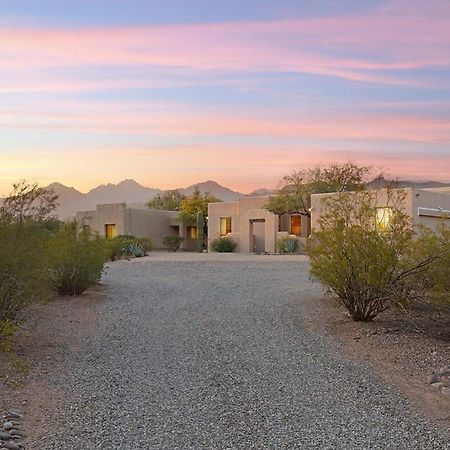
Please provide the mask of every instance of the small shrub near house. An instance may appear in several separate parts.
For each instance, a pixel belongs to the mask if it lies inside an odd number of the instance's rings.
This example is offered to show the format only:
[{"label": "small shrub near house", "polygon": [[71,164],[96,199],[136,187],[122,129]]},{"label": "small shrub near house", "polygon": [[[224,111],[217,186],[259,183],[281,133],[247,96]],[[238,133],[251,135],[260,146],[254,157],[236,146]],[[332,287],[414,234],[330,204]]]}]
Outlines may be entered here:
[{"label": "small shrub near house", "polygon": [[293,254],[298,252],[299,248],[298,241],[296,238],[292,238],[286,237],[287,238],[282,238],[277,241],[276,245],[278,253],[285,254]]},{"label": "small shrub near house", "polygon": [[[377,192],[367,191],[356,194],[341,193],[324,199],[322,216],[319,220],[320,230],[313,232],[306,249],[311,261],[311,276],[323,284],[329,294],[337,298],[355,321],[371,321],[380,313],[392,305],[398,303],[404,304],[418,295],[422,295],[424,282],[430,272],[430,268],[440,266],[444,254],[441,247],[435,244],[435,237],[416,237],[410,219],[401,207],[405,197],[403,192],[387,190],[389,214],[379,214],[377,207]],[[436,284],[441,278],[440,273],[436,278]],[[426,239],[431,240],[427,245]]]},{"label": "small shrub near house", "polygon": [[179,250],[181,245],[184,240],[184,238],[183,237],[172,235],[174,236],[168,236],[164,237],[163,242],[164,246],[165,245],[169,252],[175,252]]},{"label": "small shrub near house", "polygon": [[214,252],[226,253],[230,253],[233,252],[236,247],[237,244],[230,238],[226,237],[222,238],[218,238],[212,241],[211,246],[211,250]]},{"label": "small shrub near house", "polygon": [[50,271],[50,276],[54,290],[61,295],[79,295],[99,281],[103,272],[105,262],[107,258],[108,250],[105,239],[92,235],[89,230],[84,230],[78,234],[75,222],[67,224],[51,239],[50,246],[50,254],[51,258]]}]

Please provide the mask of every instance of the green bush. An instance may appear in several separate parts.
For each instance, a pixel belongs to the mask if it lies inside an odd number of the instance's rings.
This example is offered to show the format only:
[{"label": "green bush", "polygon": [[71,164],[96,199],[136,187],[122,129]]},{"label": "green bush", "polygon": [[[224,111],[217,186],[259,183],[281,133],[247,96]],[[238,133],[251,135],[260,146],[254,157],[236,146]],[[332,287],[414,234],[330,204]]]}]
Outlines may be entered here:
[{"label": "green bush", "polygon": [[389,210],[388,222],[379,221],[377,213],[377,194],[374,190],[360,193],[344,193],[324,198],[322,214],[319,220],[320,229],[312,233],[306,249],[311,261],[311,276],[321,282],[329,293],[337,297],[355,321],[371,321],[381,312],[393,304],[403,303],[416,294],[420,285],[419,279],[430,273],[429,269],[441,256],[434,248],[424,254],[413,250],[416,244],[411,220],[403,210],[405,195],[402,191],[388,191],[386,193]]},{"label": "green bush", "polygon": [[183,237],[172,235],[173,236],[168,236],[164,237],[163,242],[163,243],[167,248],[169,252],[174,252],[178,251],[184,239]]},{"label": "green bush", "polygon": [[73,222],[64,226],[52,239],[50,243],[51,266],[50,273],[53,286],[56,292],[62,295],[79,295],[99,281],[103,272],[105,260],[107,259],[107,246],[104,239],[93,235],[87,230],[77,234],[76,224]]},{"label": "green bush", "polygon": [[23,181],[14,185],[12,193],[6,197],[0,207],[0,321],[1,327],[0,334],[6,333],[6,324],[9,329],[21,320],[21,310],[31,302],[36,299],[45,297],[51,293],[50,281],[48,277],[46,250],[50,236],[59,227],[59,223],[50,215],[55,206],[55,198],[54,194],[39,187],[35,184],[29,184]]},{"label": "green bush", "polygon": [[298,241],[296,238],[292,238],[286,237],[287,238],[282,238],[278,240],[276,245],[277,247],[278,252],[282,254],[293,254],[297,252],[298,250]]},{"label": "green bush", "polygon": [[233,252],[237,245],[232,239],[227,237],[222,237],[224,238],[218,238],[212,241],[211,246],[211,250],[214,252],[229,253]]},{"label": "green bush", "polygon": [[443,224],[434,232],[427,228],[422,228],[419,233],[418,237],[414,241],[412,250],[412,259],[417,260],[424,257],[432,257],[439,254],[439,257],[430,263],[430,269],[419,273],[414,279],[414,285],[412,289],[431,300],[450,305],[450,227]]}]

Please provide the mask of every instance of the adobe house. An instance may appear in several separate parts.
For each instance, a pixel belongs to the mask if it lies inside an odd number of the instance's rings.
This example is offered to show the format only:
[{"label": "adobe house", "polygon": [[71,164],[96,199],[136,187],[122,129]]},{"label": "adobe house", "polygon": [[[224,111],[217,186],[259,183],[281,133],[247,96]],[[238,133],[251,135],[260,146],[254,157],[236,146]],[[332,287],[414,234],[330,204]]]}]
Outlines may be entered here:
[{"label": "adobe house", "polygon": [[256,197],[245,197],[232,201],[208,204],[208,250],[212,241],[220,237],[229,237],[237,243],[236,252],[249,253],[275,253],[277,240],[289,236],[303,241],[310,233],[309,217],[297,214],[278,216],[265,208],[271,196],[258,196]]},{"label": "adobe house", "polygon": [[[443,221],[450,226],[450,190],[441,188],[431,189],[404,188],[399,190],[405,192],[405,198],[403,202],[403,209],[412,219],[413,226],[423,225],[435,230]],[[333,195],[340,195],[337,193],[313,194],[311,197],[311,230],[318,229],[318,221],[323,209],[322,200],[326,197]],[[388,196],[386,190],[379,190],[377,197],[377,219],[383,221],[389,221],[389,213]]]},{"label": "adobe house", "polygon": [[96,210],[77,212],[76,220],[79,227],[89,226],[93,231],[106,238],[112,238],[119,235],[130,235],[138,237],[146,237],[152,240],[154,249],[164,249],[163,240],[165,236],[173,235],[180,236],[185,238],[181,248],[185,250],[191,250],[195,249],[196,243],[196,230],[182,224],[179,220],[177,211],[156,210],[145,208],[137,208],[127,207],[126,203],[114,203],[97,205]]}]

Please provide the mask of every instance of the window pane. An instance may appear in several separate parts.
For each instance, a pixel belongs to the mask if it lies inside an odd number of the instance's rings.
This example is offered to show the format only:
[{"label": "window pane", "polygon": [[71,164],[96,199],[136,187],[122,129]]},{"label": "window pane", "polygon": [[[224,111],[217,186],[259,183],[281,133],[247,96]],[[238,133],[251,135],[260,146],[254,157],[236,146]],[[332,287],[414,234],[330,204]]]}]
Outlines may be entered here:
[{"label": "window pane", "polygon": [[105,227],[105,235],[106,239],[113,239],[115,236],[116,238],[116,225],[114,224],[106,224]]},{"label": "window pane", "polygon": [[299,215],[295,215],[291,216],[291,234],[295,235],[296,236],[301,236],[301,216]]},{"label": "window pane", "polygon": [[376,213],[376,223],[378,228],[382,230],[384,230],[388,228],[390,224],[392,217],[393,212],[391,207],[385,207],[381,208],[377,208]]},{"label": "window pane", "polygon": [[225,218],[220,218],[220,236],[225,236],[229,233],[231,233],[231,217],[223,217]]}]

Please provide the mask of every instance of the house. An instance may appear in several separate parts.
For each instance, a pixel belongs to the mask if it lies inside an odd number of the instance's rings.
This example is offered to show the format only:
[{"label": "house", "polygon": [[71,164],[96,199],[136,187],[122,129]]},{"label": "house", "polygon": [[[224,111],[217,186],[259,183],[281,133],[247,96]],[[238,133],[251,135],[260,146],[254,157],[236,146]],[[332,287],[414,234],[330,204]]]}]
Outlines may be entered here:
[{"label": "house", "polygon": [[309,217],[299,214],[278,216],[265,208],[271,196],[257,196],[255,197],[243,197],[235,201],[208,204],[208,250],[213,240],[222,237],[229,237],[235,241],[237,245],[235,251],[245,253],[272,253],[276,251],[276,241],[289,236],[303,241],[310,233]]},{"label": "house", "polygon": [[153,243],[153,248],[158,249],[165,248],[163,241],[164,237],[171,235],[180,236],[185,238],[182,245],[182,249],[187,250],[194,249],[196,244],[196,229],[186,226],[179,221],[177,211],[156,210],[145,208],[127,207],[126,203],[114,203],[97,205],[96,210],[88,211],[81,211],[77,213],[76,220],[79,227],[84,227],[88,226],[100,235],[108,239],[113,238],[119,235],[130,235],[138,237],[146,237],[151,239]]},{"label": "house", "polygon": [[[446,189],[427,189],[405,188],[400,190],[405,194],[402,207],[404,211],[411,217],[413,226],[423,225],[435,230],[443,221],[450,226],[450,190]],[[323,198],[335,195],[339,195],[339,193],[313,194],[311,197],[311,230],[319,228],[318,221],[323,211]],[[388,191],[385,189],[377,191],[376,201],[377,203],[377,219],[383,221],[389,221],[389,211],[391,207],[388,200]]]}]

